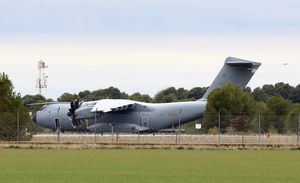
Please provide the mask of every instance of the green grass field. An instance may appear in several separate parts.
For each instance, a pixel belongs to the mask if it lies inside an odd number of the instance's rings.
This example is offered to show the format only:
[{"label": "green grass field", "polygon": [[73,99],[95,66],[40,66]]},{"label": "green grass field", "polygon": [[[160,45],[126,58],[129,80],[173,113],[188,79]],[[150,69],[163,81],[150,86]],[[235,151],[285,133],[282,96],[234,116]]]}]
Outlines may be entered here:
[{"label": "green grass field", "polygon": [[44,183],[51,182],[68,182],[72,183],[81,182],[184,182],[296,182],[300,183],[300,151],[295,151],[271,150],[267,151],[259,150],[191,150],[172,150],[112,149],[82,150],[24,149],[0,149],[0,183],[13,182],[27,183],[40,182]]}]

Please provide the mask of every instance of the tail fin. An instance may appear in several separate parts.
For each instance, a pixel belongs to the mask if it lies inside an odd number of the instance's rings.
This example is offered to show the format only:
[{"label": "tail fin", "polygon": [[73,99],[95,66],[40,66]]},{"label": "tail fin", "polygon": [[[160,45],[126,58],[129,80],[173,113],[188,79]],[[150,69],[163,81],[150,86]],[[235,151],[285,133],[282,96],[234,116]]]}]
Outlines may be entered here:
[{"label": "tail fin", "polygon": [[203,99],[207,99],[208,96],[214,89],[222,87],[224,84],[229,83],[236,85],[242,89],[244,89],[254,74],[261,64],[262,63],[245,60],[240,59],[231,57],[227,57],[226,59],[223,67],[215,79],[202,98]]}]

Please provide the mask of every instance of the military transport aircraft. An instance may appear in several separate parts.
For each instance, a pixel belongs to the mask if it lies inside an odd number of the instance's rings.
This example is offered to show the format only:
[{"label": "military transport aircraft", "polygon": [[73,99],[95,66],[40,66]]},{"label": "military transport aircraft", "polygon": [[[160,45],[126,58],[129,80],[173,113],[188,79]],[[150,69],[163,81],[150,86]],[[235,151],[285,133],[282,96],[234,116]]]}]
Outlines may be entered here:
[{"label": "military transport aircraft", "polygon": [[111,132],[113,127],[114,132],[154,132],[170,128],[179,124],[183,124],[199,118],[203,115],[207,102],[207,97],[214,89],[222,87],[225,83],[231,83],[236,85],[242,89],[246,86],[253,75],[262,63],[238,59],[239,58],[227,57],[223,67],[215,79],[202,98],[196,101],[165,103],[147,103],[122,99],[106,99],[93,101],[80,102],[79,98],[70,103],[58,102],[43,103],[44,106],[33,116],[33,121],[41,126],[55,130],[58,133],[64,130],[66,131],[87,130],[97,132]]}]

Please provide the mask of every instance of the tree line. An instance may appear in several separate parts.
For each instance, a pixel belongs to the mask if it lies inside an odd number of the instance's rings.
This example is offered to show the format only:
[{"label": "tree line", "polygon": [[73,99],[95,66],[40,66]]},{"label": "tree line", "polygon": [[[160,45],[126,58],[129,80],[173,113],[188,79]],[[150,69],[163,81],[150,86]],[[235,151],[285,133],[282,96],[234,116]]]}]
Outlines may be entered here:
[{"label": "tree line", "polygon": [[286,99],[278,93],[274,92],[274,95],[269,95],[266,101],[258,100],[252,93],[247,90],[243,91],[231,84],[227,84],[221,88],[215,89],[209,96],[203,120],[204,127],[207,132],[215,132],[220,125],[221,132],[225,133],[248,132],[259,133],[257,132],[268,133],[295,133],[299,130],[300,116],[300,103],[294,103],[290,100]]},{"label": "tree line", "polygon": [[[196,121],[190,123],[185,126],[188,129],[193,129],[193,123],[202,123],[204,132],[214,132],[218,126],[218,115],[221,114],[221,128],[223,133],[236,132],[258,132],[258,124],[262,132],[276,132],[281,133],[290,132],[294,133],[297,129],[297,122],[300,111],[300,85],[294,87],[288,84],[280,82],[273,85],[265,85],[252,90],[248,87],[242,91],[236,87],[230,84],[226,85],[222,88],[214,90],[208,98],[207,110],[202,118]],[[56,101],[52,99],[48,99],[41,95],[26,95],[22,97],[20,94],[14,92],[12,82],[5,73],[1,73],[0,76],[0,138],[17,138],[17,113],[20,117],[19,119],[20,131],[20,136],[25,135],[25,129],[34,131],[37,127],[31,122],[29,112],[35,112],[39,107],[29,108],[25,105],[31,103]],[[65,92],[55,100],[61,102],[69,102],[74,100],[78,97],[85,101],[97,100],[110,98],[111,99],[128,99],[145,102],[154,103],[158,103],[184,101],[191,101],[200,99],[206,91],[208,87],[195,87],[190,89],[170,87],[160,91],[153,97],[147,94],[142,94],[138,92],[131,94],[131,95],[114,87],[110,87],[93,91],[85,90],[75,94]],[[261,124],[258,123],[258,113],[260,117]]]},{"label": "tree line", "polygon": [[[195,87],[189,90],[184,88],[180,88],[170,87],[160,91],[153,97],[147,94],[142,94],[138,92],[134,93],[130,95],[123,91],[121,91],[117,88],[112,86],[104,89],[100,89],[92,91],[88,90],[81,91],[78,93],[74,94],[66,92],[64,93],[56,99],[58,102],[69,102],[74,100],[78,97],[85,101],[90,101],[104,99],[128,99],[145,102],[163,103],[168,102],[184,101],[195,100],[199,99],[203,96],[206,91],[208,87]],[[255,101],[260,102],[267,102],[271,96],[279,96],[294,103],[300,103],[300,84],[295,87],[283,82],[280,82],[273,85],[269,84],[263,85],[262,87],[258,87],[253,90],[249,87],[245,88],[244,91],[251,94]],[[22,99],[23,103],[25,104],[37,102],[55,101],[55,99],[47,99],[40,95],[25,95]]]}]

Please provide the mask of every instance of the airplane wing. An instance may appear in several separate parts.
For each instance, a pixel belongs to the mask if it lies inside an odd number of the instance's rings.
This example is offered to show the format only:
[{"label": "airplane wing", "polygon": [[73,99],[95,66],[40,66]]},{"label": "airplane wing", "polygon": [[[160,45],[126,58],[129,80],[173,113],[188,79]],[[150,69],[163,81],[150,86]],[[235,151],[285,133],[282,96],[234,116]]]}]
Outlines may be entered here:
[{"label": "airplane wing", "polygon": [[133,109],[138,105],[140,105],[138,102],[129,100],[121,99],[105,99],[97,101],[97,102],[90,112],[94,112],[99,111],[100,113],[100,111],[104,113],[111,112],[123,111]]},{"label": "airplane wing", "polygon": [[38,106],[43,105],[58,104],[67,104],[70,102],[41,102],[39,103],[35,103],[25,104],[28,106]]}]

